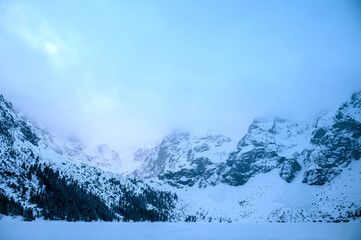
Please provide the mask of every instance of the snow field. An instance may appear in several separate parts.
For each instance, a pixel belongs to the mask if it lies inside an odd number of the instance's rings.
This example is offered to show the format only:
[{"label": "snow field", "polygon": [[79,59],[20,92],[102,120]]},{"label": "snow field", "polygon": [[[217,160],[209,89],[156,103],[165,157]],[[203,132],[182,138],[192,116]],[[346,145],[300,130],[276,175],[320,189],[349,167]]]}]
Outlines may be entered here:
[{"label": "snow field", "polygon": [[60,222],[47,222],[43,221],[31,222],[9,221],[0,221],[0,240],[46,240],[50,239],[55,240],[97,240],[99,239],[116,240],[120,239],[125,240],[150,240],[154,239],[161,240],[170,240],[185,239],[196,240],[209,239],[216,240],[220,239],[239,240],[340,240],[357,240],[361,239],[361,223],[355,223],[282,223],[249,224],[233,223],[114,223],[108,223],[98,222],[88,223],[80,222],[76,223]]}]

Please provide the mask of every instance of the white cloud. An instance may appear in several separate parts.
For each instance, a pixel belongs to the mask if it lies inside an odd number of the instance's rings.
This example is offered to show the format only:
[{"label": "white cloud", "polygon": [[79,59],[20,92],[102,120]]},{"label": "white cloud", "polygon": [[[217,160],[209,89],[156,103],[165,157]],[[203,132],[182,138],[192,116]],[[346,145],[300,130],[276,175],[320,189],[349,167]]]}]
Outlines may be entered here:
[{"label": "white cloud", "polygon": [[[46,1],[0,0],[0,90],[7,96],[15,96],[10,100],[23,111],[36,119],[51,131],[61,134],[75,134],[84,141],[106,143],[119,150],[148,145],[174,128],[183,128],[193,131],[217,130],[240,137],[240,132],[247,129],[249,122],[259,115],[293,115],[302,117],[324,108],[335,106],[359,85],[360,73],[360,43],[359,25],[352,17],[351,10],[338,13],[336,5],[323,3],[313,4],[308,3],[289,9],[272,4],[264,8],[265,14],[256,5],[244,8],[237,4],[239,10],[248,8],[249,14],[230,14],[225,20],[226,4],[218,4],[221,9],[210,8],[205,5],[201,15],[184,18],[181,12],[189,7],[183,4],[165,9],[158,5],[153,7],[159,11],[149,11],[147,3],[145,15],[141,5],[126,8],[114,3],[109,5],[88,0],[86,4],[79,1]],[[307,15],[312,8],[315,14]],[[200,19],[208,19],[213,21],[197,21]],[[317,11],[327,7],[328,11]]]},{"label": "white cloud", "polygon": [[32,9],[25,5],[13,4],[3,4],[2,6],[3,13],[0,20],[1,22],[1,27],[6,30],[6,32],[20,40],[29,47],[46,55],[51,63],[58,69],[64,68],[65,66],[74,62],[74,51],[70,51],[68,46],[65,42],[54,29],[50,22]]},{"label": "white cloud", "polygon": [[45,42],[45,46],[43,47],[45,47],[45,51],[50,55],[55,55],[57,52],[57,47],[55,45],[48,42]]}]

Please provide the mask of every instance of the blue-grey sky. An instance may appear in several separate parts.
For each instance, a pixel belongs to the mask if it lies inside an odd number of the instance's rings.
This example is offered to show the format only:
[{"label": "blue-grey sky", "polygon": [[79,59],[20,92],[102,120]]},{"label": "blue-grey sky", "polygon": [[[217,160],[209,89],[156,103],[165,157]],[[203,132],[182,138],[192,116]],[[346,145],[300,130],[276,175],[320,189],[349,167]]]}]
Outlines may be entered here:
[{"label": "blue-grey sky", "polygon": [[289,1],[147,1],[45,1],[12,1],[2,0],[0,4],[0,91],[21,110],[56,134],[67,135],[71,134],[91,143],[106,143],[122,151],[152,143],[174,129],[185,129],[198,132],[213,130],[240,138],[252,120],[258,116],[277,116],[295,118],[306,118],[335,107],[354,91],[361,88],[361,5],[356,1]]}]

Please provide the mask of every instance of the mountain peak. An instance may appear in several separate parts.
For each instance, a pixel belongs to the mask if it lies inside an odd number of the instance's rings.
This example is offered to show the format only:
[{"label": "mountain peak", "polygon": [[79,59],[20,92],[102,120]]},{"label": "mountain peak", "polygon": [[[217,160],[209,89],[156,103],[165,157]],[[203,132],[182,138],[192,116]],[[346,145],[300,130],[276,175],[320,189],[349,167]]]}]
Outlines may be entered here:
[{"label": "mountain peak", "polygon": [[[361,102],[361,90],[357,90],[359,91],[355,91],[351,96],[351,103],[356,103],[360,104]],[[360,106],[359,104],[358,106]]]},{"label": "mountain peak", "polygon": [[134,155],[134,160],[141,162],[141,167],[134,172],[134,175],[141,178],[146,177],[155,177],[168,171],[172,171],[191,167],[192,162],[196,159],[204,157],[208,159],[212,162],[224,162],[226,159],[230,150],[234,147],[230,138],[220,134],[208,134],[200,136],[193,135],[188,132],[179,132],[177,133],[172,133],[163,138],[160,144],[150,149],[139,149]]},{"label": "mountain peak", "polygon": [[8,101],[4,98],[2,94],[0,94],[0,102],[1,106],[3,103],[7,109],[8,108],[10,111],[14,111],[12,103]]}]

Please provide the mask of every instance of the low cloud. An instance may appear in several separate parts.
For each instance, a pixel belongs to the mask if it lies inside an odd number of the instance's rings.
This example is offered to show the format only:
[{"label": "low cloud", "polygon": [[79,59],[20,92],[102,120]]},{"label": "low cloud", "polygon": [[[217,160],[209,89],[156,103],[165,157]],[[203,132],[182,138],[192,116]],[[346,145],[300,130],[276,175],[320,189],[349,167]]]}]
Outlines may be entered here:
[{"label": "low cloud", "polygon": [[361,72],[361,38],[360,13],[353,10],[353,6],[345,2],[297,2],[279,1],[260,4],[242,2],[212,3],[172,2],[161,4],[145,1],[140,4],[96,1],[58,1],[3,1],[0,6],[0,90],[18,109],[39,122],[55,134],[64,136],[75,135],[85,142],[92,144],[106,143],[125,154],[126,161],[131,162],[131,154],[136,148],[152,144],[174,129],[184,129],[200,133],[213,130],[224,133],[238,140],[255,117],[266,115],[303,119],[315,116],[318,112],[336,107],[360,86]]}]

